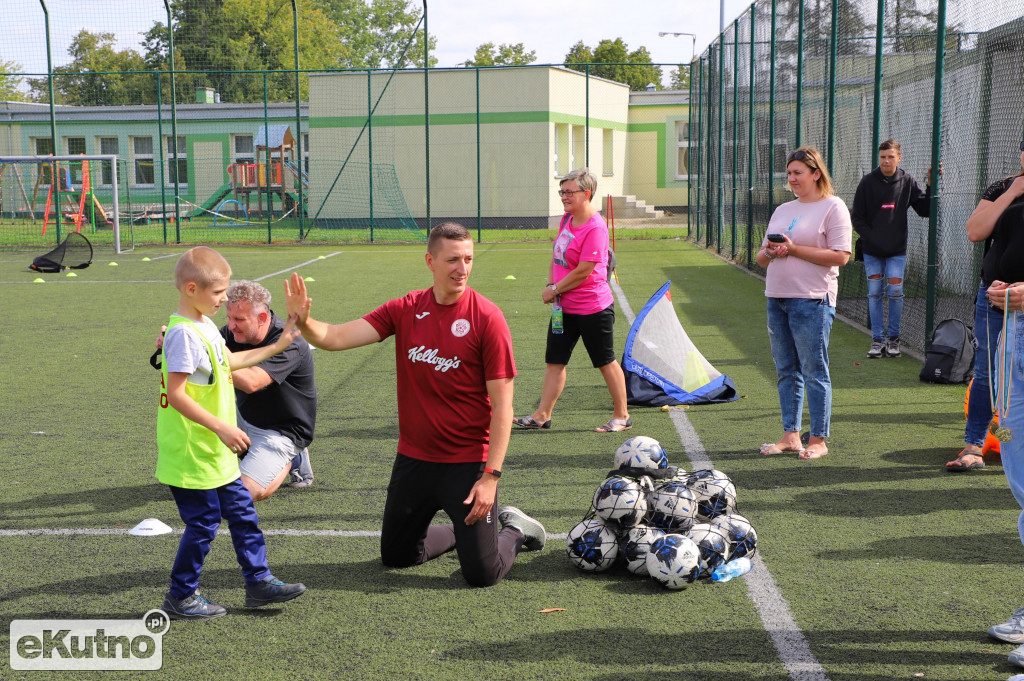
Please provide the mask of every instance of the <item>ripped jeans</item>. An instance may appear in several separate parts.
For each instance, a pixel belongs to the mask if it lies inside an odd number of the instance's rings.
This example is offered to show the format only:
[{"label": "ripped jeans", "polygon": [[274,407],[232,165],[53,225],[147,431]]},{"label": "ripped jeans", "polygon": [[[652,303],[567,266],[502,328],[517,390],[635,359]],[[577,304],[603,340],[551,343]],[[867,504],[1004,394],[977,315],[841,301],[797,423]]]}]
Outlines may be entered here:
[{"label": "ripped jeans", "polygon": [[[868,288],[868,307],[873,341],[882,342],[888,339],[900,338],[900,333],[904,299],[903,288],[903,281],[907,255],[880,257],[864,254],[864,262]],[[883,322],[883,297],[886,293],[888,298],[888,336],[884,335]],[[898,284],[889,283],[888,279],[900,279]]]}]

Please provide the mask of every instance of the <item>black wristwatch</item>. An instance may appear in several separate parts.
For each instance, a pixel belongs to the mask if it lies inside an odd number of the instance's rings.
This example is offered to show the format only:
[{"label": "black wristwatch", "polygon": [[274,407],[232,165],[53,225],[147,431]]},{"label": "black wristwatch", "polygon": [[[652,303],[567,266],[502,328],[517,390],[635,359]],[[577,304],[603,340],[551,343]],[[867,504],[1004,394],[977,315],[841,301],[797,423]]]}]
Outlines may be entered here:
[{"label": "black wristwatch", "polygon": [[484,467],[483,473],[492,475],[497,478],[500,478],[503,472],[500,470],[488,467]]}]

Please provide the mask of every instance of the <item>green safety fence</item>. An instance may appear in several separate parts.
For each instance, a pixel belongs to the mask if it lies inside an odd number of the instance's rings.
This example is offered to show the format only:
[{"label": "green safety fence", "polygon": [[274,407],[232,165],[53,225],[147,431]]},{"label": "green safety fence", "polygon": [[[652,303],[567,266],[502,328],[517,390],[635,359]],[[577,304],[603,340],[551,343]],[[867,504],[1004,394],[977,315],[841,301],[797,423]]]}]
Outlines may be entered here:
[{"label": "green safety fence", "polygon": [[[910,214],[902,337],[905,345],[923,350],[937,321],[954,316],[972,325],[983,245],[969,243],[963,226],[985,190],[994,181],[1021,172],[1020,144],[1024,128],[1024,2],[979,3],[965,0],[759,0],[728,26],[691,65],[690,149],[693,169],[691,177],[692,240],[763,275],[754,258],[775,205],[793,199],[786,186],[785,159],[788,152],[804,144],[819,148],[832,174],[837,194],[851,206],[859,180],[876,166],[879,142],[895,138],[902,146],[902,167],[925,185],[929,167],[941,165],[945,173],[932,185],[930,218]],[[868,327],[866,284],[862,263],[852,261],[840,273],[838,313]]]}]

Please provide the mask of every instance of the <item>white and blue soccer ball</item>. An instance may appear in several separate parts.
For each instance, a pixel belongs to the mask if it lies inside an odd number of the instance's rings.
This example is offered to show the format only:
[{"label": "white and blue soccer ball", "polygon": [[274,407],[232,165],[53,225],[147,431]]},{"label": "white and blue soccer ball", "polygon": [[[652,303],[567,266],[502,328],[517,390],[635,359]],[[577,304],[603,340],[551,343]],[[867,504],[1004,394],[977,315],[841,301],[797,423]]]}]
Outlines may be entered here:
[{"label": "white and blue soccer ball", "polygon": [[697,506],[697,501],[693,494],[683,481],[675,480],[668,480],[658,485],[648,496],[648,510],[647,523],[658,528],[672,532],[686,532],[695,521]]},{"label": "white and blue soccer ball", "polygon": [[687,487],[692,491],[697,501],[697,519],[707,521],[722,515],[727,515],[735,510],[736,504],[736,491],[735,486],[729,477],[721,471],[712,469],[705,469],[692,472],[686,479]]},{"label": "white and blue soccer ball", "polygon": [[718,527],[724,531],[729,541],[729,560],[746,556],[752,556],[756,550],[757,542],[757,534],[749,521],[744,516],[734,513],[729,515],[720,516],[712,520],[711,524]]},{"label": "white and blue soccer ball", "polygon": [[614,476],[605,480],[596,491],[593,498],[593,508],[597,516],[610,525],[619,529],[633,527],[643,519],[647,511],[647,502],[646,493],[639,482],[630,478],[619,476]]},{"label": "white and blue soccer ball", "polygon": [[649,575],[668,589],[682,589],[696,580],[705,568],[697,544],[683,534],[668,534],[653,540],[646,558],[646,565]]},{"label": "white and blue soccer ball", "polygon": [[615,532],[608,528],[599,518],[590,518],[579,522],[567,535],[567,554],[571,563],[581,570],[592,572],[600,572],[608,569],[614,564],[619,548],[618,540]]},{"label": "white and blue soccer ball", "polygon": [[708,578],[715,569],[726,562],[729,558],[730,541],[725,531],[718,526],[707,523],[696,523],[685,534],[696,543],[699,549],[703,564],[700,578]]},{"label": "white and blue soccer ball", "polygon": [[645,436],[635,436],[630,438],[617,448],[614,458],[614,469],[631,468],[642,469],[654,471],[666,468],[668,464],[666,452],[659,442],[653,438]]},{"label": "white and blue soccer ball", "polygon": [[640,524],[630,529],[622,535],[620,545],[620,555],[624,558],[627,569],[633,574],[644,575],[648,574],[646,562],[650,547],[654,540],[665,535],[665,531],[646,525]]}]

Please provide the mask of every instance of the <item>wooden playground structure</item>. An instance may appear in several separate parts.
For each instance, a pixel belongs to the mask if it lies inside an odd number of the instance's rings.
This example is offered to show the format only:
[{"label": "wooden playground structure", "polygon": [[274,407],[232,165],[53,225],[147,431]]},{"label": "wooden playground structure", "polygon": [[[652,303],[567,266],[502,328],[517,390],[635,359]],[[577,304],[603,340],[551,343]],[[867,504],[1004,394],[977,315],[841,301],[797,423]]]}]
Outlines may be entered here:
[{"label": "wooden playground structure", "polygon": [[239,206],[243,206],[247,216],[251,209],[251,197],[254,192],[257,198],[257,210],[262,216],[264,195],[266,196],[268,213],[273,215],[275,195],[279,198],[283,217],[294,211],[300,204],[298,196],[293,192],[297,181],[308,189],[308,176],[296,163],[296,141],[288,125],[259,126],[254,141],[255,159],[253,163],[233,163],[227,166],[227,172],[236,214]]}]

